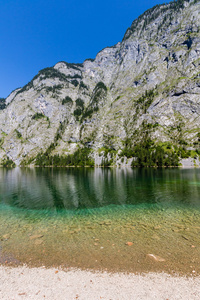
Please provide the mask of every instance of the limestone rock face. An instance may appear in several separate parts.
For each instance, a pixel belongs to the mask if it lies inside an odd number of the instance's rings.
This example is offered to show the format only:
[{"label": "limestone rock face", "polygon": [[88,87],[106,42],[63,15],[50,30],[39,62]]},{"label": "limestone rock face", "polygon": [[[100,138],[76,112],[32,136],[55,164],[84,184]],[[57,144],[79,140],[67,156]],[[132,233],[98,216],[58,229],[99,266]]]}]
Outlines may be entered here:
[{"label": "limestone rock face", "polygon": [[6,157],[12,159],[18,166],[23,161],[33,158],[40,152],[44,152],[53,144],[55,145],[52,154],[70,154],[79,146],[91,147],[95,156],[103,146],[117,150],[123,149],[125,140],[130,139],[133,143],[140,140],[144,131],[144,124],[151,124],[152,128],[149,134],[154,141],[161,142],[167,141],[178,144],[184,141],[190,146],[198,145],[198,133],[200,133],[200,3],[196,1],[180,1],[158,6],[147,11],[132,23],[131,27],[127,29],[123,41],[112,47],[106,48],[99,52],[94,60],[89,59],[80,64],[71,64],[64,62],[57,63],[54,67],[43,69],[25,86],[12,92],[6,100],[6,107],[0,111],[0,161]]}]

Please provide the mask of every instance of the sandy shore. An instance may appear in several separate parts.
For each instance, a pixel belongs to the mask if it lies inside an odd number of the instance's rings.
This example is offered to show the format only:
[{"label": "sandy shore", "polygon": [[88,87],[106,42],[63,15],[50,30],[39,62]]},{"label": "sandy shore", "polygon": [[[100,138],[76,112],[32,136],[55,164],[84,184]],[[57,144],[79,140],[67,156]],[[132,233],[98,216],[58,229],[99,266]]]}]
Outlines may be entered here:
[{"label": "sandy shore", "polygon": [[60,299],[71,300],[75,299],[84,300],[92,299],[93,300],[102,299],[106,300],[129,299],[136,299],[140,300],[147,299],[162,299],[166,300],[179,299],[200,299],[200,277],[193,278],[179,277],[173,277],[164,273],[158,274],[149,273],[144,275],[126,274],[93,273],[88,271],[72,270],[66,272],[56,269],[34,268],[20,267],[12,268],[0,266],[0,299],[12,300],[23,299],[46,299],[51,300]]}]

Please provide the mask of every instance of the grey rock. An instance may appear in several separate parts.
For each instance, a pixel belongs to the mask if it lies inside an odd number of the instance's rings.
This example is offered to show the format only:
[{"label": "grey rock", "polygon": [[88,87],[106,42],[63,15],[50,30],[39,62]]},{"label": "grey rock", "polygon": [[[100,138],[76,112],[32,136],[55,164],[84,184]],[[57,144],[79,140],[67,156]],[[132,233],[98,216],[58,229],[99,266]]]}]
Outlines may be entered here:
[{"label": "grey rock", "polygon": [[[0,111],[0,161],[7,156],[19,165],[23,161],[35,156],[40,152],[45,152],[51,144],[56,142],[55,148],[51,154],[66,154],[74,152],[78,146],[84,146],[92,148],[96,166],[102,164],[102,158],[99,154],[99,149],[106,147],[119,151],[123,149],[125,140],[130,139],[134,143],[143,138],[143,122],[159,125],[150,132],[151,138],[158,142],[168,141],[178,145],[180,137],[180,127],[181,129],[181,138],[191,147],[198,146],[198,135],[200,128],[200,2],[185,1],[183,7],[175,10],[172,3],[154,7],[135,20],[125,34],[123,40],[112,47],[108,47],[99,52],[94,60],[86,60],[81,64],[69,64],[65,62],[58,62],[54,67],[43,70],[26,86],[11,93],[6,100],[6,108]],[[138,99],[152,89],[155,97],[146,109],[137,104]],[[113,160],[113,164],[120,166],[130,166],[132,160],[126,160],[122,163],[120,157],[116,156]],[[98,89],[99,81],[106,85],[106,91],[103,85]],[[37,113],[44,115],[40,118],[33,118]],[[182,165],[193,164],[182,160]],[[21,135],[20,139],[17,135],[18,131]],[[83,102],[80,106],[80,98]]]}]

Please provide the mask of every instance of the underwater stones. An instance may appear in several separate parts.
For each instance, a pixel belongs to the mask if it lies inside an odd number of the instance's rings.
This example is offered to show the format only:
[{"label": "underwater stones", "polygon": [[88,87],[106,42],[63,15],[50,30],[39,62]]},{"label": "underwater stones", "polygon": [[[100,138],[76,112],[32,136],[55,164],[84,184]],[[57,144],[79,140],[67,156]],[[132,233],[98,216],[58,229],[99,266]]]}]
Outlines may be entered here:
[{"label": "underwater stones", "polygon": [[109,224],[109,222],[105,222],[104,225],[109,226],[111,225],[111,221]]},{"label": "underwater stones", "polygon": [[124,228],[128,231],[134,230],[136,228],[134,226],[130,225],[123,225],[123,229]]},{"label": "underwater stones", "polygon": [[39,239],[43,237],[43,235],[41,235],[37,234],[39,235],[34,235],[30,236],[30,240]]},{"label": "underwater stones", "polygon": [[44,241],[40,239],[36,239],[35,241],[35,245],[41,245],[43,242]]},{"label": "underwater stones", "polygon": [[184,225],[182,225],[176,224],[176,226],[175,224],[171,230],[174,232],[178,232],[177,233],[179,232],[190,231],[190,229]]},{"label": "underwater stones", "polygon": [[154,225],[153,230],[157,230],[161,229],[161,226],[155,226]]},{"label": "underwater stones", "polygon": [[3,239],[6,240],[8,240],[10,238],[10,234],[5,234],[4,236],[3,234]]},{"label": "underwater stones", "polygon": [[82,230],[79,228],[75,229],[72,231],[68,233],[71,233],[76,234],[80,232]]},{"label": "underwater stones", "polygon": [[183,235],[182,234],[182,238],[186,240],[189,240],[189,238]]},{"label": "underwater stones", "polygon": [[95,229],[95,226],[87,226],[87,229],[91,229],[91,230]]},{"label": "underwater stones", "polygon": [[156,240],[160,240],[160,237],[157,235],[155,233],[152,237],[152,239]]},{"label": "underwater stones", "polygon": [[175,224],[174,227],[176,227],[181,230],[184,230],[185,229],[185,225],[179,224]]},{"label": "underwater stones", "polygon": [[133,242],[126,242],[127,247],[128,246],[132,246],[133,244]]},{"label": "underwater stones", "polygon": [[181,231],[180,229],[174,229],[173,227],[172,231],[177,233]]},{"label": "underwater stones", "polygon": [[147,254],[147,257],[151,259],[156,262],[165,262],[165,259],[159,256],[152,254]]},{"label": "underwater stones", "polygon": [[111,220],[107,220],[99,222],[99,225],[105,226],[103,225],[108,226],[112,224]]},{"label": "underwater stones", "polygon": [[91,222],[86,222],[85,225],[87,225],[87,226],[91,225]]},{"label": "underwater stones", "polygon": [[145,224],[141,223],[140,225],[139,223],[140,228],[146,231],[148,228],[149,227]]},{"label": "underwater stones", "polygon": [[69,225],[69,229],[73,230],[77,228],[76,227],[75,225],[71,225],[70,227]]},{"label": "underwater stones", "polygon": [[192,226],[192,228],[199,230],[200,230],[200,227],[198,226]]}]

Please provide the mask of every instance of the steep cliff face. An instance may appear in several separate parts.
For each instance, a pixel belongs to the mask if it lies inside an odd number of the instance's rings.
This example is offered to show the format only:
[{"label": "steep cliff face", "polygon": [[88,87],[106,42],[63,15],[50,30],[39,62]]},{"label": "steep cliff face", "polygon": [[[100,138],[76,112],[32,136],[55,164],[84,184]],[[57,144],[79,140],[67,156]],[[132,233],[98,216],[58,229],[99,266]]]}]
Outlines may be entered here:
[{"label": "steep cliff face", "polygon": [[83,64],[69,64],[65,62],[59,62],[54,67],[43,69],[25,86],[12,92],[6,100],[0,99],[0,160],[7,158],[12,160],[18,165],[33,160],[40,153],[66,155],[73,152],[79,147],[86,147],[92,149],[93,157],[103,149],[112,149],[116,152],[127,147],[132,147],[147,137],[156,143],[166,142],[174,147],[185,147],[194,151],[199,148],[200,130],[200,3],[196,1],[184,1],[180,0],[166,5],[159,5],[147,11],[132,23],[131,27],[127,29],[123,41],[112,47],[106,48],[99,52],[94,60],[85,60]]}]

